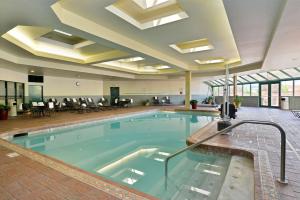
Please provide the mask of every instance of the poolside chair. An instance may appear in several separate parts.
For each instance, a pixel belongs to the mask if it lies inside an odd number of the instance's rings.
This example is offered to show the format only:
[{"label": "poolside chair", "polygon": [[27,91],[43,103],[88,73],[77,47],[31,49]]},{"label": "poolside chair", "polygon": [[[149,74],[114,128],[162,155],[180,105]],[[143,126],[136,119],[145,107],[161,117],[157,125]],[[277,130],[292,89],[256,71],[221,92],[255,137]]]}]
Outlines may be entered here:
[{"label": "poolside chair", "polygon": [[65,104],[67,109],[70,110],[73,108],[73,103],[70,98],[64,98],[64,102]]},{"label": "poolside chair", "polygon": [[87,105],[87,106],[90,110],[99,111],[101,110],[100,106],[96,105],[96,104],[93,99],[89,97],[89,99],[88,97],[86,101]]},{"label": "poolside chair", "polygon": [[50,116],[51,116],[51,114],[55,112],[55,106],[54,102],[50,101],[52,102],[48,102],[47,105],[47,106],[44,111],[45,115]]},{"label": "poolside chair", "polygon": [[171,101],[169,96],[166,96],[165,99],[165,103],[167,104],[171,104]]},{"label": "poolside chair", "polygon": [[125,108],[123,107],[128,107],[129,105],[133,103],[133,99],[121,99],[118,104],[119,106]]},{"label": "poolside chair", "polygon": [[300,118],[300,110],[293,110],[291,111],[294,116],[298,118]]},{"label": "poolside chair", "polygon": [[156,96],[154,96],[153,99],[153,104],[155,105],[159,105],[160,103],[159,98]]}]

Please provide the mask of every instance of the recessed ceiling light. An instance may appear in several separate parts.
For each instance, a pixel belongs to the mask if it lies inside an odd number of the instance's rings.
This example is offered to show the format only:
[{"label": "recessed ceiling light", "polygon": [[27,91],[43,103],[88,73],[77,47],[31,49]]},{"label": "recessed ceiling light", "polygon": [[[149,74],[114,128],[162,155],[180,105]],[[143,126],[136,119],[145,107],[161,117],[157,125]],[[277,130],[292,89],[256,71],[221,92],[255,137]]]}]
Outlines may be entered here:
[{"label": "recessed ceiling light", "polygon": [[63,34],[68,36],[72,36],[72,34],[66,32],[56,29],[54,29],[55,32]]},{"label": "recessed ceiling light", "polygon": [[197,62],[199,64],[210,64],[223,63],[224,61],[224,59],[222,58],[218,58],[220,59],[216,59],[204,60],[195,60],[195,62]]},{"label": "recessed ceiling light", "polygon": [[141,57],[130,57],[132,58],[121,59],[117,61],[122,62],[135,62],[140,61],[145,59]]},{"label": "recessed ceiling light", "polygon": [[168,45],[172,48],[179,52],[184,54],[185,53],[190,53],[197,52],[201,51],[210,50],[214,48],[213,45],[210,44],[207,38],[202,38],[204,39],[200,39],[191,41],[183,42],[175,44]]},{"label": "recessed ceiling light", "polygon": [[31,74],[32,73],[36,72],[34,70],[30,70]]},{"label": "recessed ceiling light", "polygon": [[159,66],[155,68],[160,70],[163,69],[167,69],[172,68],[170,66],[162,65],[163,66]]}]

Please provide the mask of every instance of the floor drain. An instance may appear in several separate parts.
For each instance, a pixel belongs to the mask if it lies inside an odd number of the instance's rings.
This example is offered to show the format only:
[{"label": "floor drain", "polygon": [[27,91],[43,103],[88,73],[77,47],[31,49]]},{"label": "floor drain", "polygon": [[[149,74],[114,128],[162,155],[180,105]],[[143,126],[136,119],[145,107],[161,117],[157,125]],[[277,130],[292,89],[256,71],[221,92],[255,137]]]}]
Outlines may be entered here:
[{"label": "floor drain", "polygon": [[15,153],[17,152],[14,152],[6,154],[7,156],[11,158],[17,157],[21,154]]}]

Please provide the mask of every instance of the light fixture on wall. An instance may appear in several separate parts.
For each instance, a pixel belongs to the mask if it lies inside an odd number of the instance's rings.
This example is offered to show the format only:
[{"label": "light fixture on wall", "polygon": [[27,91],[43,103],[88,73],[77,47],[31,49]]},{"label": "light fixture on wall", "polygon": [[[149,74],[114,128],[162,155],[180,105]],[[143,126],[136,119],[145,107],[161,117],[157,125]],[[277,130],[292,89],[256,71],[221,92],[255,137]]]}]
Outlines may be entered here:
[{"label": "light fixture on wall", "polygon": [[76,86],[80,86],[80,82],[76,82],[75,84]]}]

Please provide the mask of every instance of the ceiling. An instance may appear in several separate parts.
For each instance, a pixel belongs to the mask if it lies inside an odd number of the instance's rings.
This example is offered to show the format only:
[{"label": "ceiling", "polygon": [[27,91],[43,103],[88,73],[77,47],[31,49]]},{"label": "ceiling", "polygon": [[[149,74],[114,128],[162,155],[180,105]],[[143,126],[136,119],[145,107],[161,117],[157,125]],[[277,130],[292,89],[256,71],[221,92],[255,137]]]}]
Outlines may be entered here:
[{"label": "ceiling", "polygon": [[[52,45],[68,44],[67,48],[75,49],[74,45],[84,45],[76,48],[76,53],[87,57],[98,55],[95,59],[83,62],[58,55],[34,52],[18,43],[1,37],[0,42],[0,58],[17,64],[29,66],[33,64],[45,69],[50,67],[59,66],[60,70],[69,71],[73,73],[84,72],[111,77],[134,78],[141,76],[160,76],[164,77],[181,76],[184,71],[192,71],[195,76],[212,76],[224,74],[224,68],[227,64],[235,73],[245,71],[259,69],[268,70],[289,68],[300,66],[300,33],[300,11],[300,2],[296,0],[253,0],[249,1],[233,0],[177,0],[163,1],[158,5],[147,8],[147,0],[59,0],[30,0],[30,7],[27,0],[0,1],[0,32],[1,36],[18,26],[34,27],[49,30],[38,37],[44,42],[52,41]],[[121,59],[143,57],[143,61],[128,63],[124,66],[110,64]],[[55,29],[73,35],[70,37],[57,33]],[[213,47],[202,51],[195,51],[201,49],[201,45]],[[173,45],[183,48],[182,52],[170,47]],[[157,66],[170,66],[162,69]],[[107,9],[114,5],[114,9]]]}]

